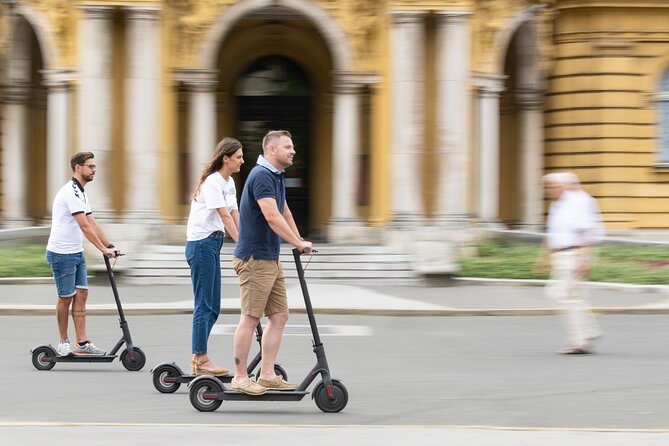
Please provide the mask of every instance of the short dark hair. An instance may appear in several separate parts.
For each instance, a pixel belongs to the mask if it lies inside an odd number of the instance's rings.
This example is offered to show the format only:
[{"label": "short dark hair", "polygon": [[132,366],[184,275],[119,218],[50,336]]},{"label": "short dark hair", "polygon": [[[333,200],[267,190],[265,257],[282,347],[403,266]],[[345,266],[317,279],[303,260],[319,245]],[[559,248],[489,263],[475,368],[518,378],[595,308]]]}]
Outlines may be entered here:
[{"label": "short dark hair", "polygon": [[269,145],[279,139],[283,136],[285,136],[292,139],[292,136],[290,132],[286,130],[269,130],[264,137],[262,143],[263,152],[266,151]]},{"label": "short dark hair", "polygon": [[91,152],[79,152],[72,156],[71,161],[71,165],[72,171],[74,171],[76,165],[82,165],[89,159],[90,159],[94,158],[94,154]]}]

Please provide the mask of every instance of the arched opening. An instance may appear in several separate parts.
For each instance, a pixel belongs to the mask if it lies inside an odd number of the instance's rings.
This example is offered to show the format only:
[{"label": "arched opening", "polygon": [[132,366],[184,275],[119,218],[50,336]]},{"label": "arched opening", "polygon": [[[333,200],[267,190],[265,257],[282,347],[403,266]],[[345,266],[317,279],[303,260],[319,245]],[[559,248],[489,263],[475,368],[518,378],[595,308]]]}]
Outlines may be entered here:
[{"label": "arched opening", "polygon": [[41,72],[44,68],[43,56],[37,36],[32,26],[24,17],[18,15],[12,18],[12,28],[11,43],[6,60],[4,102],[2,109],[1,151],[2,155],[2,213],[9,225],[21,225],[39,222],[47,213],[47,193],[46,118],[47,92],[43,82]]},{"label": "arched opening", "polygon": [[308,234],[309,210],[309,160],[311,90],[308,79],[299,66],[290,59],[280,56],[265,56],[254,62],[236,82],[233,91],[236,101],[237,116],[235,134],[246,148],[247,162],[243,167],[238,179],[243,184],[257,157],[256,153],[260,151],[259,143],[268,129],[287,129],[291,132],[293,141],[298,154],[293,165],[286,172],[286,190],[287,200],[301,234]]},{"label": "arched opening", "polygon": [[235,136],[244,144],[246,162],[243,173],[236,178],[237,188],[241,192],[248,171],[254,166],[261,151],[262,136],[270,129],[284,129],[291,132],[297,153],[294,165],[287,170],[287,200],[302,234],[318,237],[325,232],[330,215],[332,166],[332,106],[331,87],[332,60],[327,44],[312,23],[297,12],[284,8],[275,7],[258,10],[238,21],[230,30],[221,46],[218,63],[219,78],[217,101],[218,137]]},{"label": "arched opening", "polygon": [[501,221],[509,227],[516,227],[533,221],[535,211],[531,202],[536,200],[533,188],[539,190],[540,167],[535,166],[541,147],[536,147],[536,136],[537,128],[529,128],[537,125],[534,119],[538,98],[534,34],[531,22],[524,22],[513,35],[509,43],[504,61],[504,87],[500,97],[500,155],[499,216]]}]

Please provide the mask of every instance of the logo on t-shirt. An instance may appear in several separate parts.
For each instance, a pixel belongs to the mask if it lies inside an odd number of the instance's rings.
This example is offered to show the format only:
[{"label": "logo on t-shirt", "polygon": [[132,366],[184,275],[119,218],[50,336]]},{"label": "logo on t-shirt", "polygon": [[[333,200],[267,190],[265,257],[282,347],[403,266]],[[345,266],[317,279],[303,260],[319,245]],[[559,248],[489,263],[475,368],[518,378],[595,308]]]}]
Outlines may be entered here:
[{"label": "logo on t-shirt", "polygon": [[85,203],[86,203],[86,199],[85,195],[82,197],[79,192],[79,188],[77,184],[73,181],[72,182],[72,186],[74,194],[74,195]]}]

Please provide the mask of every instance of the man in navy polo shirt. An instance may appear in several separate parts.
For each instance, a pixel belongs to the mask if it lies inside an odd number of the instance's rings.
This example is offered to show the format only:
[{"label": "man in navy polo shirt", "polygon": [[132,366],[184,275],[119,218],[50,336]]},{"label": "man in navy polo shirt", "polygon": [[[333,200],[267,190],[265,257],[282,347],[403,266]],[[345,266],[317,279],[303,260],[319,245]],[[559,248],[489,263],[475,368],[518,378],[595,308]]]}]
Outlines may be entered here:
[{"label": "man in navy polo shirt", "polygon": [[[288,318],[288,308],[284,274],[279,258],[281,238],[301,251],[312,251],[312,243],[302,239],[286,200],[284,170],[292,165],[295,152],[291,134],[283,129],[267,132],[263,140],[263,152],[246,180],[240,203],[240,226],[237,245],[234,252],[233,265],[240,281],[241,305],[241,318],[234,337],[235,375],[231,385],[232,389],[251,395],[262,395],[268,390],[294,390],[296,385],[290,384],[275,374],[274,367],[284,328]],[[269,318],[263,337],[261,373],[256,382],[249,379],[247,372],[247,363],[254,330],[263,314]]]}]

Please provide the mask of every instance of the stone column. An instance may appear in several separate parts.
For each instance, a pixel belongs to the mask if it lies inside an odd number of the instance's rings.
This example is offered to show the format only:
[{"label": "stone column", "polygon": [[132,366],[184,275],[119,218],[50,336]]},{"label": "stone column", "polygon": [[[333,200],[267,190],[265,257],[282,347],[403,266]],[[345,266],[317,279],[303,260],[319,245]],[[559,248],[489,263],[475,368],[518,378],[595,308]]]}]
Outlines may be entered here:
[{"label": "stone column", "polygon": [[468,201],[470,180],[469,175],[469,92],[470,84],[469,73],[470,41],[469,12],[457,11],[444,11],[438,13],[437,44],[437,149],[439,160],[438,193],[435,222],[445,224],[464,224],[468,217]]},{"label": "stone column", "polygon": [[160,162],[158,141],[160,117],[159,99],[160,67],[160,7],[138,6],[124,8],[127,20],[127,51],[125,116],[127,163],[129,169],[126,181],[126,207],[124,213],[124,219],[158,219],[160,182],[158,173]]},{"label": "stone column", "polygon": [[358,159],[360,139],[360,104],[359,95],[363,86],[350,78],[341,75],[335,77],[334,92],[334,119],[332,153],[333,179],[331,217],[332,223],[341,224],[358,221],[355,207],[358,175]]},{"label": "stone column", "polygon": [[5,227],[18,227],[30,225],[27,210],[28,199],[27,190],[27,178],[28,128],[29,103],[31,99],[32,85],[24,82],[13,81],[4,90],[4,118],[2,138],[3,153],[2,172],[3,214]]},{"label": "stone column", "polygon": [[215,70],[205,70],[194,69],[190,70],[181,70],[176,73],[177,80],[182,81],[189,95],[189,110],[188,117],[189,121],[188,138],[190,149],[190,164],[189,168],[190,176],[190,187],[193,189],[200,177],[204,164],[208,162],[213,154],[217,143],[216,102],[216,94],[218,82],[217,78],[218,74]]},{"label": "stone column", "polygon": [[360,151],[361,137],[361,97],[365,88],[378,83],[380,79],[374,73],[358,72],[335,72],[334,79],[332,166],[332,184],[331,217],[328,229],[328,241],[335,244],[370,243],[374,238],[373,230],[361,221],[356,211],[356,195],[359,188]]},{"label": "stone column", "polygon": [[71,124],[70,102],[71,90],[70,83],[73,79],[74,73],[72,69],[50,69],[41,71],[44,79],[44,85],[48,88],[47,107],[47,206],[50,215],[54,197],[58,191],[72,175],[70,164]]},{"label": "stone column", "polygon": [[480,220],[485,223],[494,224],[499,222],[499,137],[499,97],[503,89],[503,76],[488,75],[479,77],[477,81],[479,86],[478,99],[478,126],[479,162],[478,215]]},{"label": "stone column", "polygon": [[422,198],[421,176],[419,164],[423,152],[424,138],[425,105],[424,96],[425,72],[425,11],[405,11],[395,10],[390,12],[392,17],[391,40],[391,78],[392,118],[391,127],[392,131],[391,148],[391,210],[393,223],[401,226],[405,224],[412,225],[421,220],[424,214]]},{"label": "stone column", "polygon": [[90,196],[94,211],[97,217],[111,217],[111,185],[114,180],[111,163],[112,93],[111,65],[112,47],[112,6],[81,5],[84,15],[79,27],[79,45],[81,74],[78,95],[78,117],[77,121],[78,143],[77,151],[92,151],[95,156],[95,163],[98,167],[94,180],[87,188],[87,192]]},{"label": "stone column", "polygon": [[25,22],[19,21],[17,16],[12,16],[13,38],[9,46],[10,53],[7,62],[7,84],[4,89],[3,101],[4,103],[2,141],[2,201],[4,225],[8,227],[18,227],[30,224],[28,216],[27,171],[27,156],[29,149],[29,111],[33,88],[31,76],[32,67],[31,56],[31,41],[30,30]]},{"label": "stone column", "polygon": [[520,194],[521,198],[521,212],[523,226],[536,229],[543,225],[543,192],[541,179],[543,174],[543,128],[542,97],[540,91],[533,89],[517,90],[515,95],[519,111],[519,126],[520,130],[519,139],[521,159],[521,166],[522,177]]}]

